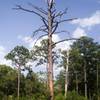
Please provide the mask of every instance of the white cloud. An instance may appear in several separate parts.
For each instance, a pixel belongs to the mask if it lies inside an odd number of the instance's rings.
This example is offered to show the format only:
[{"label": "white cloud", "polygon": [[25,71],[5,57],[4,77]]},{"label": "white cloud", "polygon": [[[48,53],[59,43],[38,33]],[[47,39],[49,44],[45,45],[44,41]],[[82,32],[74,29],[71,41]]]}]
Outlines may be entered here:
[{"label": "white cloud", "polygon": [[91,28],[93,26],[100,24],[100,11],[96,11],[92,16],[85,18],[81,19],[81,18],[73,21],[72,23],[74,24],[78,24],[80,26],[86,28],[84,27]]},{"label": "white cloud", "polygon": [[4,51],[5,53],[5,48],[2,46],[0,46],[0,55],[4,55],[5,54]]},{"label": "white cloud", "polygon": [[85,30],[79,27],[73,32],[73,37],[75,38],[79,38],[83,36],[86,36]]},{"label": "white cloud", "polygon": [[56,49],[67,50],[71,49],[70,48],[71,43],[72,45],[72,41],[66,41],[62,42],[56,45]]},{"label": "white cloud", "polygon": [[22,37],[24,36],[19,35],[18,38],[20,40],[26,44],[28,45],[29,49],[33,47],[33,45],[35,42],[32,37],[28,36]]},{"label": "white cloud", "polygon": [[53,41],[56,42],[60,40],[60,39],[59,35],[55,34],[53,36]]},{"label": "white cloud", "polygon": [[19,35],[18,38],[19,39],[24,42],[27,43],[29,43],[33,41],[32,37],[28,36],[22,37],[24,36]]},{"label": "white cloud", "polygon": [[[34,45],[35,42],[36,42],[36,45],[40,45],[40,41],[42,41],[43,39],[47,39],[47,36],[45,36],[37,41],[37,39],[34,39],[31,37],[29,36],[24,37],[19,35],[19,34],[18,39],[19,39],[28,45],[29,49],[31,49]],[[53,35],[53,40],[55,42],[59,41],[60,40],[60,37],[59,36],[55,34],[55,35]],[[37,42],[36,41],[37,41]]]},{"label": "white cloud", "polygon": [[[80,27],[76,28],[72,35],[73,38],[79,38],[83,36],[86,36],[87,35],[84,29]],[[60,43],[56,45],[57,47],[55,48],[59,49],[64,50],[69,50],[70,48],[70,46],[73,42],[73,40],[69,40],[71,41],[67,41]],[[61,40],[60,37],[58,41]]]},{"label": "white cloud", "polygon": [[6,60],[4,57],[7,53],[6,49],[2,46],[0,46],[0,64],[5,64],[11,66],[11,61]]},{"label": "white cloud", "polygon": [[[35,42],[36,42],[36,38],[34,41],[32,37],[28,36],[24,37],[20,36],[18,36],[19,39],[28,45],[29,49],[33,49],[31,48],[33,47]],[[55,49],[60,49],[65,50],[70,48],[70,43],[71,45],[72,41],[67,41],[57,44]],[[54,34],[52,40],[54,41],[52,42],[57,42],[61,40],[60,36],[56,34]],[[40,45],[40,41],[44,40],[42,39],[47,39],[47,36],[44,36],[44,37],[38,40],[36,44],[36,45]]]}]

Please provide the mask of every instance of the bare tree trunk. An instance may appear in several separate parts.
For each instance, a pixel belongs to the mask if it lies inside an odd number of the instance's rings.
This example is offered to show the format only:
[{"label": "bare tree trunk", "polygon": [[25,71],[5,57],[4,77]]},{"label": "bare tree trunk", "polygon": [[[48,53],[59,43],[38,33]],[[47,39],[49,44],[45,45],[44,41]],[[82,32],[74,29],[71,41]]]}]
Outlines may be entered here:
[{"label": "bare tree trunk", "polygon": [[97,100],[99,100],[99,95],[98,97],[99,92],[98,91],[98,83],[99,82],[98,78],[99,80],[98,76],[99,72],[98,71],[98,63],[97,66]]},{"label": "bare tree trunk", "polygon": [[47,77],[46,81],[47,89],[49,89],[49,70],[48,66],[49,68],[48,64],[48,62],[46,67],[47,73]]},{"label": "bare tree trunk", "polygon": [[18,99],[19,100],[20,94],[20,66],[18,66],[18,89],[17,93]]},{"label": "bare tree trunk", "polygon": [[49,82],[49,86],[50,92],[51,100],[54,100],[54,90],[53,77],[53,69],[52,56],[52,49],[51,42],[52,44],[51,40],[51,36],[49,40],[48,54],[48,63],[49,61],[48,65],[49,73],[48,74]]},{"label": "bare tree trunk", "polygon": [[54,100],[54,89],[53,76],[53,64],[52,51],[52,15],[51,17],[52,13],[51,15],[51,10],[49,7],[48,14],[48,63],[49,75],[48,73],[49,80],[49,84],[50,94],[51,100]]},{"label": "bare tree trunk", "polygon": [[48,72],[49,82],[49,86],[51,99],[52,100],[54,99],[54,91],[53,78],[53,68],[52,55],[52,38],[53,37],[49,36],[49,41],[48,39],[49,44],[48,49],[48,63],[49,61],[48,66],[49,74]]},{"label": "bare tree trunk", "polygon": [[65,99],[67,97],[68,85],[68,70],[69,64],[68,66],[69,62],[69,52],[67,50],[67,64],[65,70]]},{"label": "bare tree trunk", "polygon": [[84,77],[85,89],[85,96],[87,99],[87,78],[86,65],[86,61],[84,61]]}]

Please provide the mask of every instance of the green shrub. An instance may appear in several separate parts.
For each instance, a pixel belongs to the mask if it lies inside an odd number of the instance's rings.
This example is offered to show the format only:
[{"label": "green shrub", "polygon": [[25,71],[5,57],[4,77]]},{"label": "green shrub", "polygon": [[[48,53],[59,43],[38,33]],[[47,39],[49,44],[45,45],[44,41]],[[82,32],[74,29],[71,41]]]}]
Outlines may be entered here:
[{"label": "green shrub", "polygon": [[81,96],[74,91],[70,92],[68,92],[66,100],[87,100],[85,97]]},{"label": "green shrub", "polygon": [[85,97],[81,96],[74,91],[70,92],[67,93],[67,98],[65,99],[64,95],[60,94],[56,95],[55,100],[87,100]]},{"label": "green shrub", "polygon": [[59,94],[55,97],[55,100],[65,100],[63,95],[61,93]]}]

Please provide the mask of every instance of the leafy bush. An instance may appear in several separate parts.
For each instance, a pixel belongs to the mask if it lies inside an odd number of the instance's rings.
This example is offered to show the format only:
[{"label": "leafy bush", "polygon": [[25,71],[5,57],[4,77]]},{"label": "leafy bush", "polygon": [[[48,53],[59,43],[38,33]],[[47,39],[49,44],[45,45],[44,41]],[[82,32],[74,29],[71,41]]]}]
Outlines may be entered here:
[{"label": "leafy bush", "polygon": [[61,94],[58,94],[55,98],[55,100],[65,100],[64,96],[60,93]]},{"label": "leafy bush", "polygon": [[58,94],[55,98],[55,100],[87,100],[85,97],[81,96],[74,91],[70,92],[67,93],[67,98],[65,99],[64,95],[60,94]]},{"label": "leafy bush", "polygon": [[74,91],[70,92],[68,92],[66,100],[87,100],[85,97],[81,96]]}]

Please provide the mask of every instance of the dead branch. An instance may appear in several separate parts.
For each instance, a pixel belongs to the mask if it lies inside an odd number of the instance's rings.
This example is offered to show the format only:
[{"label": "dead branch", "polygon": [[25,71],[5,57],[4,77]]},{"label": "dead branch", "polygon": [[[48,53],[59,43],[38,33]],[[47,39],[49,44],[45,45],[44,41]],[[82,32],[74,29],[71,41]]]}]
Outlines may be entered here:
[{"label": "dead branch", "polygon": [[31,3],[28,3],[28,4],[38,11],[45,15],[49,14],[43,9],[36,6]]},{"label": "dead branch", "polygon": [[56,10],[57,9],[52,9],[54,10],[50,13],[55,14]]},{"label": "dead branch", "polygon": [[48,25],[43,17],[42,20],[47,29],[48,29]]},{"label": "dead branch", "polygon": [[52,8],[54,4],[54,0],[46,0],[48,1],[48,5],[49,9],[53,9]]},{"label": "dead branch", "polygon": [[39,40],[44,37],[48,35],[49,34],[45,34],[40,36],[39,36],[37,40],[35,42],[33,48],[35,46],[38,41]]},{"label": "dead branch", "polygon": [[61,31],[55,32],[54,34],[66,33],[68,34],[71,39],[70,34],[70,32],[65,30],[63,30]]},{"label": "dead branch", "polygon": [[55,19],[57,17],[61,17],[65,14],[67,13],[68,9],[67,7],[63,12],[61,11],[55,15]]},{"label": "dead branch", "polygon": [[68,38],[70,39],[65,39],[57,42],[52,45],[55,45],[59,43],[71,40],[80,40],[76,38]]},{"label": "dead branch", "polygon": [[44,27],[46,26],[44,25],[42,25],[42,26],[33,32],[33,36],[31,37],[33,37],[39,32],[43,32],[48,33],[46,30],[48,29]]},{"label": "dead branch", "polygon": [[52,26],[52,34],[55,33],[55,32],[60,24],[64,22],[72,21],[78,19],[76,18],[71,18],[73,19],[69,19],[57,21],[54,22],[54,21],[51,23],[56,24]]},{"label": "dead branch", "polygon": [[65,30],[61,30],[63,31],[54,32],[57,33],[66,33],[64,32],[71,33]]},{"label": "dead branch", "polygon": [[20,5],[16,5],[16,6],[17,7],[12,9],[18,10],[22,10],[28,12],[33,13],[37,15],[47,21],[47,19],[39,13],[33,10],[30,10],[25,8]]},{"label": "dead branch", "polygon": [[57,22],[52,32],[52,34],[55,33],[56,29],[57,31],[58,26],[58,22]]},{"label": "dead branch", "polygon": [[[57,23],[59,24],[65,22],[76,20],[78,18],[72,18],[70,19],[61,20]],[[55,23],[56,23],[56,22],[55,21]]]},{"label": "dead branch", "polygon": [[42,29],[38,29],[33,32],[34,34],[40,32],[40,31],[43,32],[48,33],[46,30],[48,29],[46,28]]}]

